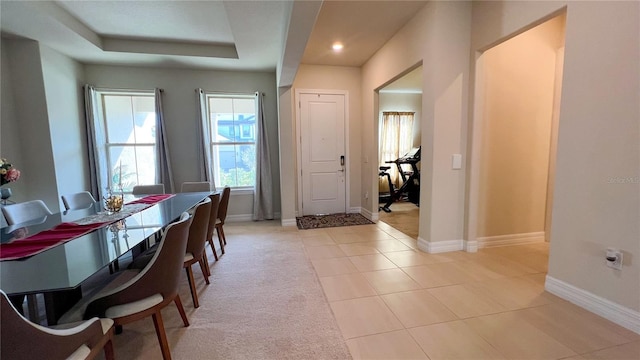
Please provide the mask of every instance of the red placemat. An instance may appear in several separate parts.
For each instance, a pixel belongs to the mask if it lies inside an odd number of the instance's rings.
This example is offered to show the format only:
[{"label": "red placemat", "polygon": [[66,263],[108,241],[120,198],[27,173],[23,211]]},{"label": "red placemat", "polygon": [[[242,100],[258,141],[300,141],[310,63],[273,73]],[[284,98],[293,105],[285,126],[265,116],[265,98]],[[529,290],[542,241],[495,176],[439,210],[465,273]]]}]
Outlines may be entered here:
[{"label": "red placemat", "polygon": [[[27,228],[20,228],[13,231],[14,238],[11,242],[0,244],[0,261],[7,260],[15,260],[35,255],[54,247],[89,233],[97,229],[115,221],[101,222],[80,225],[72,222],[62,223],[51,229],[40,232],[31,236],[21,233]],[[164,194],[160,195],[152,195],[127,203],[130,204],[147,204],[152,205],[174,196],[173,194]],[[141,211],[149,207],[149,205],[137,211]]]},{"label": "red placemat", "polygon": [[[62,223],[53,228],[22,239],[17,238],[9,243],[0,244],[0,260],[13,260],[34,255],[49,249],[58,245],[86,234],[98,228],[102,227],[106,223],[96,223],[85,225],[80,225],[73,223]],[[19,228],[13,232],[20,234]]]}]

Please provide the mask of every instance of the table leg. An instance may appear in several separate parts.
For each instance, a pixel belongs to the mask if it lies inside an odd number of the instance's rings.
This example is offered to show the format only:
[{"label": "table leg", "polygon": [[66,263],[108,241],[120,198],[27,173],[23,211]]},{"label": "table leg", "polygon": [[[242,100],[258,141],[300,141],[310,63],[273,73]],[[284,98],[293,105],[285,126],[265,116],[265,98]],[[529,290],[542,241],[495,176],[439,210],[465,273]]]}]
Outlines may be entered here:
[{"label": "table leg", "polygon": [[81,299],[82,295],[81,287],[77,287],[76,289],[70,290],[58,291],[44,294],[47,323],[49,326],[57,324],[58,319],[78,301]]},{"label": "table leg", "polygon": [[35,294],[29,294],[28,296],[27,294],[28,315],[30,320],[35,323],[40,324],[39,317],[40,319],[37,299],[37,295]]}]

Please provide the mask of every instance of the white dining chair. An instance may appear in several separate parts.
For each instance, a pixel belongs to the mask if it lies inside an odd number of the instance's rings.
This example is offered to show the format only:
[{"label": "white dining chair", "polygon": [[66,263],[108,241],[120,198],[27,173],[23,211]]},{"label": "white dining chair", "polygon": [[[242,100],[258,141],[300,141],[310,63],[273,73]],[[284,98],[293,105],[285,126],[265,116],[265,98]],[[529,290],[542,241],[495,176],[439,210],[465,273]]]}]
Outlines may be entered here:
[{"label": "white dining chair", "polygon": [[210,182],[183,182],[181,186],[181,192],[202,192],[211,191],[212,186]]},{"label": "white dining chair", "polygon": [[80,192],[71,194],[63,195],[61,197],[65,210],[85,209],[93,205],[96,201],[92,194],[87,191]]},{"label": "white dining chair", "polygon": [[160,194],[164,194],[165,192],[164,184],[154,184],[150,185],[135,185],[132,190],[132,194],[135,195],[143,195]]},{"label": "white dining chair", "polygon": [[8,225],[20,224],[28,221],[46,217],[48,215],[52,215],[52,213],[42,200],[34,200],[26,202],[18,203],[2,207],[2,211]]}]

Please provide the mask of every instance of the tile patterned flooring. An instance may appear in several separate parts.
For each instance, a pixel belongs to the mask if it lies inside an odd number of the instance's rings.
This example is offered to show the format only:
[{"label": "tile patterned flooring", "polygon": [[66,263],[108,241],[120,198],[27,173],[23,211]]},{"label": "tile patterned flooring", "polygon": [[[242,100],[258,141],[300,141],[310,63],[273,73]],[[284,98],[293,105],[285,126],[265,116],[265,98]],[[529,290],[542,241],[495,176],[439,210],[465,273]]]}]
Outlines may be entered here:
[{"label": "tile patterned flooring", "polygon": [[367,225],[299,231],[307,254],[319,278],[334,315],[354,359],[612,359],[640,359],[640,336],[544,291],[544,280],[547,269],[548,247],[546,243],[483,249],[477,253],[455,252],[439,254],[428,254],[417,250],[415,239],[381,221],[374,225]]}]

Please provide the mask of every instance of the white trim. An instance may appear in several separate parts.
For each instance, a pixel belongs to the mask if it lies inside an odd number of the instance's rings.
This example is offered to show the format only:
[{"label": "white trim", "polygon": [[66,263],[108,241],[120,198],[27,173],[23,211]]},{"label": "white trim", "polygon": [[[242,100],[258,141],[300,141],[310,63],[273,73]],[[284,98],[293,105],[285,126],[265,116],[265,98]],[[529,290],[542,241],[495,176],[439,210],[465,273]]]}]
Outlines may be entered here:
[{"label": "white trim", "polygon": [[285,227],[292,226],[297,226],[297,222],[295,218],[293,219],[282,219],[281,222],[281,226]]},{"label": "white trim", "polygon": [[428,241],[418,236],[417,245],[419,249],[428,253],[439,253],[455,251],[461,251],[464,247],[464,240],[450,240],[440,241],[434,242]]},{"label": "white trim", "polygon": [[[238,222],[253,221],[253,214],[236,214],[234,215],[227,215],[226,221],[229,222]],[[274,220],[280,219],[282,213],[276,212],[274,214]],[[295,224],[295,218],[294,221],[294,226]],[[271,221],[269,220],[264,220],[267,221]]]},{"label": "white trim", "polygon": [[477,237],[477,244],[479,248],[486,248],[502,246],[517,245],[531,244],[536,243],[540,243],[545,241],[545,232],[544,231],[540,232],[534,232],[517,234],[497,235],[499,236]]},{"label": "white trim", "polygon": [[360,214],[371,221],[376,222],[378,221],[378,215],[377,213],[373,213],[367,209],[363,208],[361,208]]},{"label": "white trim", "polygon": [[361,207],[352,207],[348,209],[347,208],[347,213],[355,213],[360,214],[361,212]]},{"label": "white trim", "polygon": [[640,335],[640,312],[633,310],[567,283],[547,275],[545,282],[545,290],[568,301],[605,318]]},{"label": "white trim", "polygon": [[463,247],[464,251],[474,253],[478,251],[478,241],[475,241],[463,240]]},{"label": "white trim", "polygon": [[253,218],[252,214],[238,214],[236,215],[227,215],[226,221],[229,222],[236,222],[251,221],[254,219]]},{"label": "white trim", "polygon": [[298,210],[303,213],[302,172],[301,146],[300,142],[302,138],[301,129],[301,113],[300,105],[296,108],[295,104],[300,104],[300,100],[301,94],[342,95],[344,100],[344,141],[346,162],[345,173],[345,210],[350,209],[350,177],[349,164],[351,160],[350,153],[350,141],[349,124],[350,120],[349,97],[349,92],[345,90],[299,89],[295,89],[295,96],[293,106],[296,118],[296,137],[294,142],[296,151],[296,162],[297,166],[296,171],[297,184]]}]

